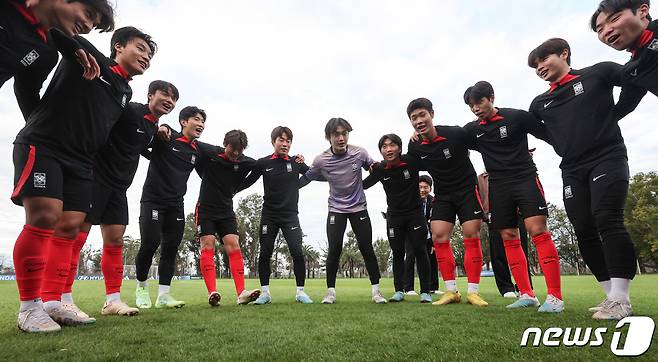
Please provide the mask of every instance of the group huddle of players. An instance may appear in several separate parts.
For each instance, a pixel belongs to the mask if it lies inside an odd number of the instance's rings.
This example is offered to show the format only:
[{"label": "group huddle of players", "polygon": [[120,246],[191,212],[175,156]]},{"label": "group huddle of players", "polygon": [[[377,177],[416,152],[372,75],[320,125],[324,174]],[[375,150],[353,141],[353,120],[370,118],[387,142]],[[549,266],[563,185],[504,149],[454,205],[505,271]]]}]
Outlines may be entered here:
[{"label": "group huddle of players", "polygon": [[[384,134],[377,144],[384,161],[376,162],[363,148],[347,143],[353,127],[344,118],[330,118],[323,133],[331,146],[306,165],[303,155],[289,155],[294,132],[279,125],[271,132],[272,154],[256,160],[242,154],[248,145],[246,134],[238,129],[227,132],[221,146],[197,141],[204,129],[206,112],[191,105],[179,111],[180,133],[158,121],[174,110],[180,92],[171,82],[156,80],[149,85],[146,104],[133,103],[129,81],[147,70],[158,47],[150,36],[133,27],[118,28],[112,35],[109,58],[78,34],[114,30],[114,12],[108,0],[3,0],[0,4],[0,86],[13,76],[16,98],[27,122],[14,141],[15,187],[10,199],[25,208],[26,222],[15,243],[13,256],[20,301],[17,327],[27,332],[49,332],[96,321],[76,306],[70,293],[82,248],[92,225],[100,225],[103,241],[101,267],[107,291],[102,315],[133,315],[152,306],[147,281],[154,253],[160,248],[157,308],[181,307],[185,304],[171,296],[170,285],[185,223],[183,200],[189,175],[195,169],[203,180],[195,215],[201,251],[200,262],[210,305],[219,306],[221,297],[216,288],[214,251],[216,237],[223,243],[240,304],[269,304],[272,299],[269,288],[270,261],[279,229],[283,233],[290,250],[297,287],[296,300],[304,305],[313,302],[304,291],[305,266],[298,212],[299,189],[314,180],[329,182],[329,193],[326,225],[329,248],[326,264],[327,292],[321,303],[336,303],[336,276],[348,219],[354,232],[372,285],[372,301],[386,304],[379,287],[380,274],[372,243],[372,231],[364,190],[381,181],[387,197],[387,236],[392,249],[395,292],[387,301],[403,301],[405,245],[417,261],[421,302],[442,305],[461,302],[450,239],[457,216],[463,229],[464,267],[468,279],[467,302],[477,306],[488,306],[477,290],[483,263],[479,229],[486,218],[502,240],[509,267],[519,290],[519,298],[506,308],[539,307],[538,312],[559,313],[564,309],[560,283],[560,260],[547,225],[547,205],[527,143],[527,133],[552,145],[562,159],[563,195],[566,210],[577,236],[581,256],[607,295],[604,301],[591,309],[594,319],[620,319],[633,313],[628,292],[636,267],[635,251],[623,220],[629,177],[627,151],[617,122],[633,110],[648,91],[658,96],[658,22],[651,20],[649,0],[603,0],[591,18],[591,27],[606,46],[631,52],[631,60],[623,66],[607,61],[580,70],[570,69],[570,44],[559,38],[549,39],[530,52],[527,64],[551,87],[534,99],[528,111],[494,107],[494,89],[483,80],[465,90],[463,100],[477,118],[463,127],[435,125],[433,104],[426,98],[413,99],[405,109],[415,133],[404,155],[400,136]],[[244,267],[232,197],[263,177],[264,193],[260,230],[259,290],[244,290]],[[123,275],[122,240],[128,220],[126,191],[132,183],[141,155],[150,160],[141,200],[140,224],[141,244],[136,260],[137,284],[135,309],[119,298]],[[534,243],[547,287],[545,302],[540,303],[532,289],[519,234],[519,214]],[[469,150],[480,151],[489,176],[488,213],[483,210],[476,174],[469,159]],[[431,239],[446,291],[433,303],[427,240]],[[428,225],[419,191],[420,170],[429,172],[436,187]],[[49,72],[58,65],[42,99],[38,94]],[[622,87],[617,104],[613,97],[613,87]],[[371,172],[362,180],[362,169]]]}]

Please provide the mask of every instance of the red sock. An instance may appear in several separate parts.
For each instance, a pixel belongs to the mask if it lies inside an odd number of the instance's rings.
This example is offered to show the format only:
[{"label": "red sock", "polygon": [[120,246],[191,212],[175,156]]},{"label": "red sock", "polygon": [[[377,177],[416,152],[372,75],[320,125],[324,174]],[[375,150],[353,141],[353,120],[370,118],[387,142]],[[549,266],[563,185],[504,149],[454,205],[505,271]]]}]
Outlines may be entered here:
[{"label": "red sock", "polygon": [[464,238],[465,253],[464,258],[464,267],[467,275],[468,283],[474,283],[479,284],[482,267],[482,255],[481,240],[478,238]]},{"label": "red sock", "polygon": [[527,268],[527,258],[521,246],[520,240],[504,240],[504,247],[509,267],[516,283],[522,295],[523,294],[527,294],[532,297],[536,296],[532,290]]},{"label": "red sock", "polygon": [[53,236],[49,239],[46,254],[46,262],[41,287],[41,297],[44,302],[53,301],[60,301],[70,270],[70,263],[72,251],[75,243],[75,239],[71,239],[55,236]]},{"label": "red sock", "polygon": [[229,266],[234,282],[236,290],[238,296],[244,289],[244,263],[243,256],[240,249],[237,249],[228,254],[229,260]]},{"label": "red sock", "polygon": [[80,252],[86,242],[88,236],[88,232],[84,232],[80,231],[77,236],[73,248],[71,256],[69,276],[68,277],[64,288],[63,293],[72,293],[72,285],[74,282],[77,272],[80,255]]},{"label": "red sock", "polygon": [[547,286],[547,292],[562,301],[561,288],[560,263],[557,251],[554,243],[549,232],[545,232],[532,238],[536,248],[542,270]]},{"label": "red sock", "polygon": [[123,268],[122,249],[122,245],[117,246],[105,245],[103,247],[101,262],[101,269],[104,279],[106,294],[107,295],[120,292],[123,278]]},{"label": "red sock", "polygon": [[24,228],[17,238],[13,251],[13,258],[17,284],[21,301],[25,301],[34,300],[40,298],[40,291],[42,278],[45,265],[45,253],[47,242],[53,234],[53,230],[47,230],[24,224]]},{"label": "red sock", "polygon": [[202,249],[200,259],[200,266],[202,275],[208,291],[210,293],[216,291],[216,270],[214,258],[214,249]]},{"label": "red sock", "polygon": [[434,242],[435,254],[441,275],[445,281],[455,280],[455,269],[456,265],[454,255],[449,241],[442,242]]}]

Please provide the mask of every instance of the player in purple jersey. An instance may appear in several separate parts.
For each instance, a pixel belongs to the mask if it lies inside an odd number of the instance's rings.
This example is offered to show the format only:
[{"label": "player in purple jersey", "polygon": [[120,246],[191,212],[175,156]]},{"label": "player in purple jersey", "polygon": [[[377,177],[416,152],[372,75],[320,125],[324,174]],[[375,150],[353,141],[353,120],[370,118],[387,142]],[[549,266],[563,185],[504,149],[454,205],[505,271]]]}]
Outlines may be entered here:
[{"label": "player in purple jersey", "polygon": [[359,249],[364,259],[366,267],[372,286],[372,300],[376,303],[386,303],[386,299],[381,294],[379,287],[380,274],[376,257],[372,245],[372,228],[368,214],[362,180],[361,169],[369,169],[375,162],[368,154],[365,149],[352,145],[348,145],[349,134],[352,130],[351,126],[344,118],[331,118],[325,126],[325,137],[330,143],[330,147],[315,158],[311,167],[305,174],[301,183],[302,186],[313,180],[326,179],[329,183],[328,214],[326,227],[329,246],[327,261],[327,294],[322,301],[323,304],[333,304],[336,300],[335,284],[339,261],[343,245],[343,239],[348,218],[357,239]]}]

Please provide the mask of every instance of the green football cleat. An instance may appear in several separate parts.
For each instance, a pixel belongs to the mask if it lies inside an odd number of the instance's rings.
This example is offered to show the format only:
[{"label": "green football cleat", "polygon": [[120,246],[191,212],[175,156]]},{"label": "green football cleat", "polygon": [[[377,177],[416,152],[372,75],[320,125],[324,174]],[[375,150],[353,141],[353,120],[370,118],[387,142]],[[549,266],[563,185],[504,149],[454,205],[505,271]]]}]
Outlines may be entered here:
[{"label": "green football cleat", "polygon": [[549,294],[546,299],[544,303],[539,307],[538,312],[549,313],[559,313],[563,311],[565,306],[564,302],[554,296]]},{"label": "green football cleat", "polygon": [[400,302],[404,301],[404,294],[400,291],[396,291],[390,299],[389,297],[389,302]]},{"label": "green football cleat", "polygon": [[272,299],[269,293],[263,293],[253,302],[251,303],[254,305],[260,305],[271,304]]},{"label": "green football cleat", "polygon": [[420,303],[432,303],[432,298],[430,294],[428,293],[421,293],[420,296]]},{"label": "green football cleat", "polygon": [[527,294],[522,294],[519,298],[518,300],[513,303],[506,306],[507,309],[516,309],[520,308],[537,307],[541,305],[536,297],[532,297]]},{"label": "green football cleat", "polygon": [[296,295],[296,301],[302,304],[313,304],[313,302],[309,296],[307,294],[303,293],[302,294]]},{"label": "green football cleat", "polygon": [[137,286],[135,294],[136,300],[136,306],[141,309],[147,309],[151,308],[152,304],[150,297],[148,288],[146,287],[141,287]]},{"label": "green football cleat", "polygon": [[185,301],[179,301],[173,298],[169,293],[164,293],[166,294],[159,295],[157,299],[155,304],[155,308],[181,308],[185,305]]}]

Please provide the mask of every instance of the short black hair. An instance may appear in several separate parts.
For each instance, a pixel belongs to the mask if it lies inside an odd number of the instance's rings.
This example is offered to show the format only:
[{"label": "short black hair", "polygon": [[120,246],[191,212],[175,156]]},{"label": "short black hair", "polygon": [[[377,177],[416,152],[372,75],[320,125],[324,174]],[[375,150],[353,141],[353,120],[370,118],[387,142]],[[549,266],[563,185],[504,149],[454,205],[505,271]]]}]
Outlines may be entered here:
[{"label": "short black hair", "polygon": [[118,28],[113,34],[111,40],[111,58],[114,59],[116,58],[116,52],[115,45],[118,44],[124,47],[128,44],[128,42],[136,38],[141,38],[147,43],[151,50],[151,55],[155,54],[157,50],[157,44],[153,41],[151,36],[132,26]]},{"label": "short black hair", "polygon": [[279,137],[283,136],[285,133],[291,142],[293,139],[293,134],[289,127],[282,126],[277,126],[272,130],[271,135],[271,141],[272,143]]},{"label": "short black hair", "polygon": [[190,118],[196,116],[194,115],[200,114],[202,117],[204,122],[206,121],[207,117],[205,111],[195,106],[186,106],[180,111],[179,116],[179,123],[182,128],[182,121]]},{"label": "short black hair", "polygon": [[400,152],[402,152],[402,141],[401,139],[398,135],[390,133],[392,134],[387,134],[382,136],[379,141],[378,143],[378,147],[381,151],[381,149],[385,141],[389,140],[400,147]]},{"label": "short black hair", "polygon": [[248,144],[248,139],[246,133],[241,130],[231,130],[225,134],[223,145],[225,146],[230,145],[235,148],[238,148],[243,150],[247,148]]},{"label": "short black hair", "polygon": [[161,80],[157,80],[150,83],[148,89],[148,95],[154,94],[159,90],[165,92],[170,93],[176,101],[179,99],[179,92],[177,88],[172,83],[165,81]]},{"label": "short black hair", "polygon": [[101,32],[109,32],[113,30],[115,26],[114,17],[114,10],[111,3],[107,0],[68,0],[69,3],[74,2],[78,2],[83,4],[89,7],[94,13],[95,11],[94,17],[99,17],[99,22],[93,27]]},{"label": "short black hair", "polygon": [[432,178],[428,175],[420,175],[419,178],[419,183],[422,182],[423,182],[427,183],[430,187],[431,189],[433,182]]},{"label": "short black hair", "polygon": [[494,91],[492,86],[489,82],[485,81],[478,81],[475,85],[468,87],[464,94],[463,98],[465,103],[469,105],[474,102],[478,102],[483,98],[488,98],[490,101],[494,96]]},{"label": "short black hair", "polygon": [[434,114],[433,106],[431,101],[429,99],[425,98],[418,98],[413,100],[408,104],[407,109],[407,114],[409,118],[410,118],[411,113],[417,109],[424,109],[431,113],[432,114]]},{"label": "short black hair", "polygon": [[[646,4],[650,6],[650,0],[602,0],[596,10],[593,14],[590,21],[590,26],[593,31],[596,31],[596,22],[598,17],[601,13],[612,14],[622,11],[626,9],[630,9],[634,15],[639,8],[639,7]],[[651,17],[647,16],[648,20],[651,21]]]},{"label": "short black hair", "polygon": [[342,118],[338,117],[339,118],[331,118],[327,123],[324,130],[326,139],[329,140],[332,133],[334,133],[337,129],[340,126],[344,127],[350,133],[353,129],[349,122],[346,120]]},{"label": "short black hair", "polygon": [[568,51],[568,55],[566,61],[570,65],[571,56],[571,52],[570,47],[567,41],[563,39],[559,38],[552,38],[547,40],[540,45],[529,53],[528,58],[528,66],[532,68],[537,68],[538,59],[539,60],[543,59],[552,54],[559,55],[566,49]]}]

